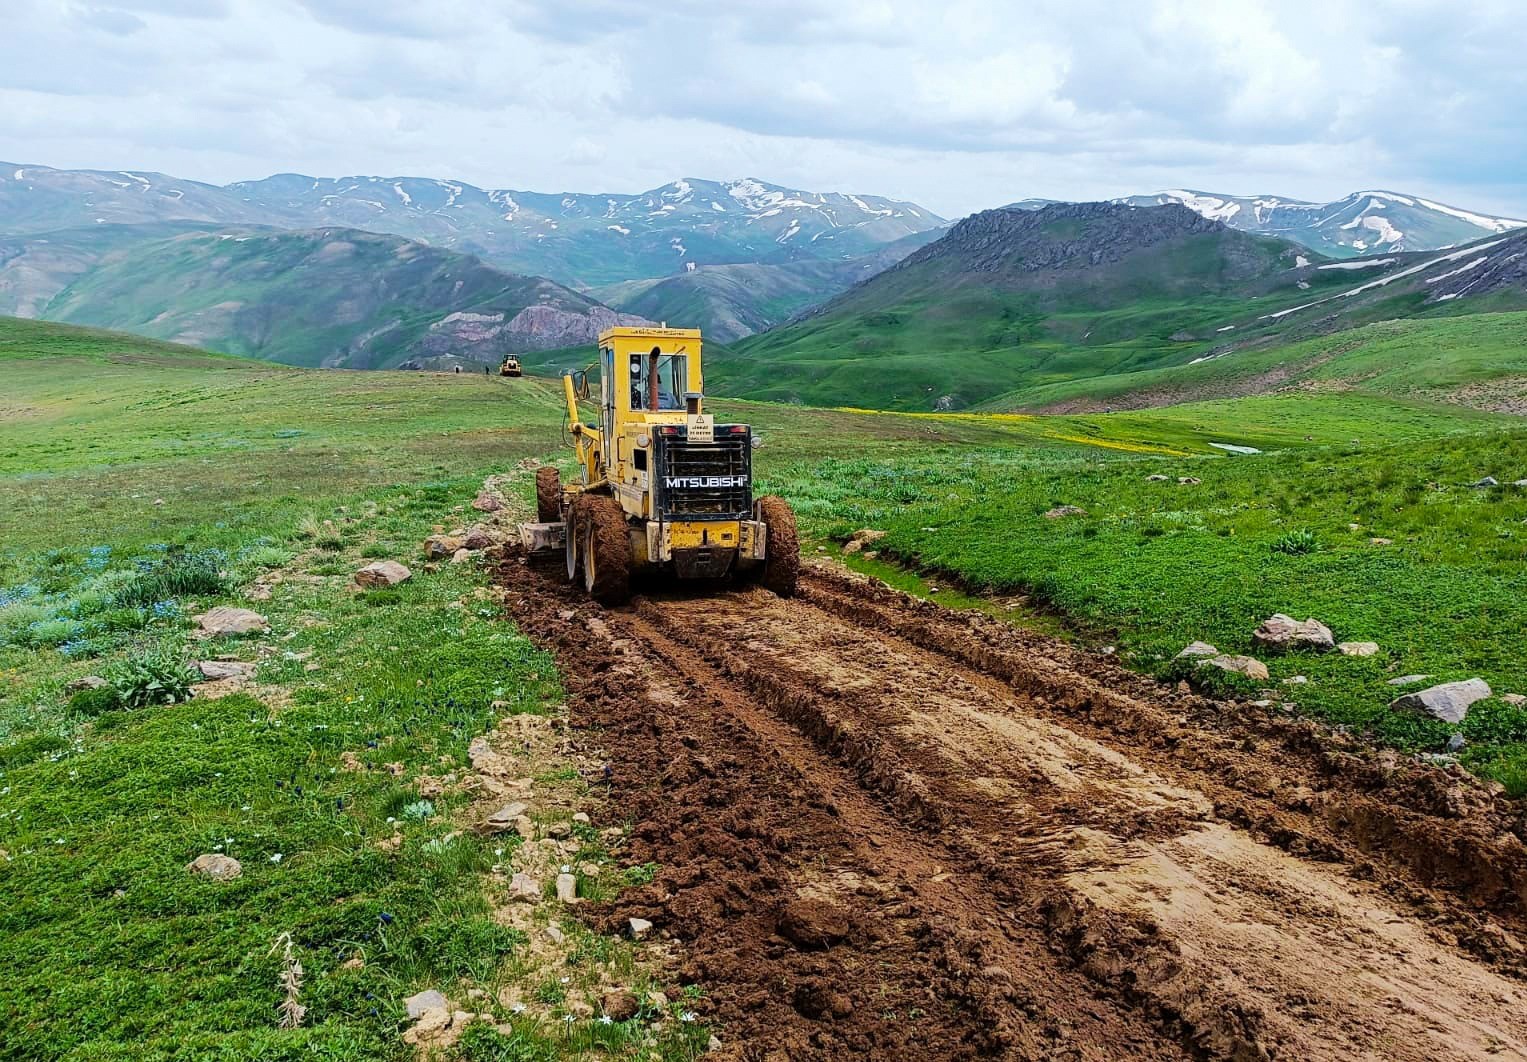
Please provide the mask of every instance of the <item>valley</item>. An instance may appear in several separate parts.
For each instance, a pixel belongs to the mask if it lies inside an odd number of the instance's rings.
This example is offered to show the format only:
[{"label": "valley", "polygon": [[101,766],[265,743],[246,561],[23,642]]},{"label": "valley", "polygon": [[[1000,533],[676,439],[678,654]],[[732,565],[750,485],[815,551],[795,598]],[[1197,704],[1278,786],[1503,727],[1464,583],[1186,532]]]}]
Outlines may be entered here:
[{"label": "valley", "polygon": [[[1337,1058],[1358,1034],[1398,1057],[1479,1057],[1520,1032],[1472,999],[1516,991],[1514,878],[1527,858],[1509,824],[1527,784],[1519,528],[1527,513],[1527,434],[1519,417],[1416,396],[1408,386],[1300,390],[1105,414],[860,412],[716,399],[716,411],[759,432],[759,488],[792,499],[810,563],[797,601],[752,590],[643,588],[631,608],[603,610],[521,560],[509,529],[529,508],[533,468],[564,459],[553,382],[440,372],[303,369],[49,322],[0,319],[0,358],[8,385],[0,419],[0,836],[6,957],[14,962],[0,1030],[20,1058],[410,1056],[416,1041],[463,1060],[521,1056],[681,1059],[786,1046],[800,1057],[1033,1057],[1052,1045],[1100,1059],[1124,1040],[1138,1056],[1233,1058],[1275,1048]],[[235,672],[154,708],[104,705],[69,686],[169,656]],[[1401,323],[1434,361],[1410,368],[1444,385],[1519,349],[1510,332],[1448,348],[1424,330],[1496,316]],[[1253,631],[1273,611],[1320,618],[1343,640],[1373,641],[1375,654],[1266,653]],[[1389,705],[1418,673],[1432,682],[1480,678],[1494,691],[1455,726]],[[1357,965],[1379,970],[1412,999],[1420,963],[1468,1035],[1448,1035],[1347,980]],[[300,943],[302,1028],[274,1025],[283,931]],[[1194,666],[1177,655],[1193,640],[1266,660],[1267,680]],[[258,611],[264,629],[205,637],[194,618],[220,605]],[[462,1009],[432,1041],[407,1001],[434,987]],[[422,542],[458,525],[483,536],[455,562],[423,553]],[[236,881],[197,881],[184,866],[206,852],[239,859]],[[412,569],[398,586],[365,589],[353,573],[380,558]],[[524,834],[484,828],[484,818],[509,801],[529,808]],[[1281,1018],[1285,990],[1344,1033]],[[552,861],[575,867],[577,905],[551,896]],[[1325,941],[1319,965],[1285,961],[1309,939]],[[1373,335],[1372,365],[1408,365]],[[546,892],[516,899],[517,874],[533,875]],[[654,926],[658,941],[632,939],[630,918]],[[1357,929],[1379,904],[1383,929]],[[1228,892],[1243,920],[1219,918]]]}]

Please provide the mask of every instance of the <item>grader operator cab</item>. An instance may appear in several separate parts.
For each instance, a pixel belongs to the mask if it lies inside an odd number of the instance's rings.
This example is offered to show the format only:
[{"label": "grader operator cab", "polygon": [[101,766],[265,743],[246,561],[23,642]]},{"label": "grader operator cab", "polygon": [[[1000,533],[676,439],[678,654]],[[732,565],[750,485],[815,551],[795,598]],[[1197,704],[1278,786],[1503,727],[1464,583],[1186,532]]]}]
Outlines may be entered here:
[{"label": "grader operator cab", "polygon": [[[799,548],[793,512],[777,496],[752,497],[751,458],[758,441],[746,424],[716,424],[703,407],[702,343],[700,330],[659,327],[616,327],[600,334],[597,361],[585,370],[563,375],[569,434],[579,464],[578,482],[563,484],[556,468],[544,467],[536,473],[537,523],[521,525],[521,536],[532,558],[562,551],[568,581],[579,581],[596,600],[615,604],[628,597],[632,572],[652,568],[682,579],[751,579],[782,596],[794,594],[799,566]],[[598,424],[583,422],[578,401],[598,397]]]},{"label": "grader operator cab", "polygon": [[499,368],[499,375],[502,377],[522,377],[522,371],[519,359],[514,354],[506,354],[503,359]]}]

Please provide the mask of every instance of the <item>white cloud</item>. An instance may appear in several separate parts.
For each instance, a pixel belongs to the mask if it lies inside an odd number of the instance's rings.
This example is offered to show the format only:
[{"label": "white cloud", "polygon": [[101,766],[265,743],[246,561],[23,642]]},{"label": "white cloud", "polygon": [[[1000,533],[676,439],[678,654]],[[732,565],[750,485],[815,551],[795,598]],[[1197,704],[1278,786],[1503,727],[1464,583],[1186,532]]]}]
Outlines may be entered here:
[{"label": "white cloud", "polygon": [[1515,47],[1527,31],[1527,11],[1504,0],[1460,0],[1444,9],[1416,0],[1245,0],[1232,6],[1161,0],[1122,5],[1095,0],[947,0],[935,7],[909,0],[665,0],[497,0],[7,0],[7,32],[0,40],[0,159],[63,166],[157,169],[203,180],[245,179],[283,170],[453,177],[488,186],[633,192],[681,176],[757,176],[806,187],[903,195],[949,215],[1026,196],[1097,197],[1177,186],[1326,198],[1363,186],[1397,186],[1480,209],[1527,214],[1527,157],[1518,114],[1527,82]]}]

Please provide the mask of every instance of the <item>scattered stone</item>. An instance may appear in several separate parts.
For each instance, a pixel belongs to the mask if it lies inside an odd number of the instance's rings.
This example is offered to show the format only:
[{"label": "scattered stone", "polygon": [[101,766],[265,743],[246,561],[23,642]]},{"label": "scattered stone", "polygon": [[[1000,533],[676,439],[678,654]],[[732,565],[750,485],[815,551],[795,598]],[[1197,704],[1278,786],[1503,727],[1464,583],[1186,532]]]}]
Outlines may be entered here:
[{"label": "scattered stone", "polygon": [[196,662],[195,666],[203,678],[210,681],[247,678],[252,675],[257,668],[257,664],[234,661],[207,660]]},{"label": "scattered stone", "polygon": [[1455,733],[1449,736],[1447,744],[1448,751],[1452,753],[1456,753],[1462,750],[1466,746],[1467,742],[1463,735],[1459,733]]},{"label": "scattered stone", "polygon": [[397,585],[411,578],[411,570],[404,565],[395,561],[385,560],[370,563],[358,570],[353,577],[359,586],[369,589],[388,587]]},{"label": "scattered stone", "polygon": [[472,504],[473,509],[484,512],[497,512],[504,508],[503,501],[494,493],[484,490],[477,495]]},{"label": "scattered stone", "polygon": [[1211,644],[1201,641],[1194,641],[1177,654],[1177,658],[1202,657],[1211,657],[1220,655],[1219,650]]},{"label": "scattered stone", "polygon": [[1334,636],[1328,627],[1313,618],[1300,622],[1285,614],[1276,614],[1262,622],[1253,634],[1253,640],[1260,646],[1272,652],[1285,652],[1302,649],[1317,651],[1327,651],[1335,647]]},{"label": "scattered stone", "polygon": [[203,632],[213,636],[229,634],[239,635],[269,630],[269,624],[265,617],[251,610],[225,606],[220,606],[193,617]]},{"label": "scattered stone", "polygon": [[432,989],[416,994],[405,999],[404,1002],[409,1020],[416,1020],[423,1016],[426,1011],[438,1009],[448,1012],[450,1005],[445,996],[437,990]]},{"label": "scattered stone", "polygon": [[1238,673],[1257,681],[1266,681],[1270,677],[1267,667],[1256,659],[1244,656],[1221,654],[1212,658],[1199,660],[1199,666],[1213,666],[1228,672]]},{"label": "scattered stone", "polygon": [[70,681],[64,688],[66,694],[72,694],[87,690],[101,689],[110,684],[103,678],[96,675],[87,675]]},{"label": "scattered stone", "polygon": [[357,971],[365,968],[365,960],[358,956],[353,956],[341,964],[341,969],[349,971]]},{"label": "scattered stone", "polygon": [[473,526],[463,539],[463,548],[474,551],[485,549],[493,545],[495,541],[486,529],[480,526]]},{"label": "scattered stone", "polygon": [[591,824],[591,818],[586,812],[578,812],[573,814],[572,821],[579,824],[587,825]]},{"label": "scattered stone", "polygon": [[1185,476],[1183,477],[1178,477],[1177,481],[1179,485],[1198,485],[1202,482],[1199,477]]},{"label": "scattered stone", "polygon": [[523,840],[533,840],[535,833],[535,829],[534,824],[528,816],[523,815],[514,819],[513,825],[516,832]]},{"label": "scattered stone", "polygon": [[1296,675],[1287,677],[1283,680],[1283,684],[1288,685],[1303,685],[1309,682],[1308,678],[1303,675]]},{"label": "scattered stone", "polygon": [[565,933],[557,926],[553,924],[549,924],[544,929],[545,936],[557,945],[561,945],[565,939]]},{"label": "scattered stone", "polygon": [[852,534],[844,544],[841,551],[847,554],[858,553],[868,545],[883,539],[887,535],[886,531],[873,529],[860,529]]},{"label": "scattered stone", "polygon": [[1527,488],[1527,479],[1520,479],[1513,482],[1513,486],[1519,488]]},{"label": "scattered stone", "polygon": [[186,869],[193,874],[217,881],[228,881],[240,877],[242,873],[242,865],[236,858],[219,853],[208,853],[199,856],[188,864]]},{"label": "scattered stone", "polygon": [[472,559],[474,555],[471,550],[464,548],[458,548],[451,557],[451,564],[459,564]]},{"label": "scattered stone", "polygon": [[485,825],[491,829],[497,831],[512,829],[516,820],[526,815],[529,806],[523,802],[513,802],[497,810],[485,820]]},{"label": "scattered stone", "polygon": [[1419,760],[1444,769],[1454,766],[1459,762],[1457,756],[1452,754],[1424,753],[1418,756]]},{"label": "scattered stone", "polygon": [[639,1002],[633,993],[625,989],[612,988],[606,991],[601,998],[601,1007],[604,1014],[614,1021],[619,1022],[627,1021],[635,1017],[639,1009]]},{"label": "scattered stone", "polygon": [[648,920],[636,917],[630,917],[628,921],[630,934],[633,939],[639,940],[645,938],[651,931],[653,927],[653,923]]},{"label": "scattered stone", "polygon": [[1369,539],[1370,545],[1382,547],[1392,545],[1393,543],[1392,539],[1381,537],[1373,537]]},{"label": "scattered stone", "polygon": [[1463,681],[1440,684],[1417,692],[1403,695],[1390,703],[1390,708],[1420,711],[1442,721],[1456,723],[1462,722],[1473,703],[1491,696],[1492,692],[1487,683],[1478,677]]},{"label": "scattered stone", "polygon": [[1086,516],[1086,511],[1080,507],[1073,505],[1062,505],[1044,512],[1044,518],[1052,520],[1061,519],[1072,516]]},{"label": "scattered stone", "polygon": [[1426,674],[1411,674],[1387,680],[1388,685],[1399,687],[1414,685],[1424,681],[1428,680],[1433,676]]},{"label": "scattered stone", "polygon": [[1499,486],[1499,482],[1492,476],[1486,476],[1471,485],[1474,488],[1481,489]]},{"label": "scattered stone", "polygon": [[577,878],[571,873],[565,872],[558,875],[555,881],[557,900],[565,904],[572,904],[577,902]]},{"label": "scattered stone", "polygon": [[1352,657],[1367,657],[1375,655],[1381,650],[1378,644],[1373,642],[1343,642],[1338,644],[1336,648],[1342,655]]},{"label": "scattered stone", "polygon": [[1163,474],[1154,474],[1147,477],[1146,476],[1147,482],[1165,482],[1169,481],[1170,477]]},{"label": "scattered stone", "polygon": [[541,897],[542,891],[540,883],[526,872],[521,871],[514,874],[509,883],[509,892],[512,899],[534,902]]},{"label": "scattered stone", "polygon": [[444,534],[436,534],[428,537],[424,543],[424,553],[427,558],[433,560],[442,560],[450,557],[458,551],[462,545],[461,540]]},{"label": "scattered stone", "polygon": [[1521,694],[1511,693],[1500,695],[1500,699],[1507,704],[1518,707],[1527,706],[1527,697]]}]

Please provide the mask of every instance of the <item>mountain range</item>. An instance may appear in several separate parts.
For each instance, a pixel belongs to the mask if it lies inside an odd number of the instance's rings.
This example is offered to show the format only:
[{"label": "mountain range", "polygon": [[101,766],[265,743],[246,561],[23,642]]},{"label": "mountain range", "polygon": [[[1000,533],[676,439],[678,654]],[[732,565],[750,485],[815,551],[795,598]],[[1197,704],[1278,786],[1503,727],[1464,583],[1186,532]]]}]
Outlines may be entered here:
[{"label": "mountain range", "polygon": [[72,170],[0,162],[0,234],[31,234],[105,224],[135,224],[178,221],[310,229],[334,226],[399,235],[448,250],[472,254],[503,270],[544,276],[576,289],[676,274],[703,264],[849,259],[915,233],[942,227],[946,220],[918,205],[876,196],[801,191],[750,179],[721,182],[685,179],[637,195],[488,190],[464,182],[410,177],[317,178],[289,173],[221,187],[148,172]]},{"label": "mountain range", "polygon": [[[1386,191],[1359,191],[1328,203],[1316,203],[1275,196],[1237,196],[1178,189],[1151,194],[1122,197],[1111,202],[1135,207],[1178,203],[1209,219],[1243,231],[1285,238],[1332,257],[1355,257],[1372,253],[1443,249],[1526,226],[1527,221],[1481,214],[1416,196]],[[1008,205],[1010,209],[1037,209],[1054,204],[1056,200],[1030,199]]]},{"label": "mountain range", "polygon": [[957,410],[1051,384],[1193,363],[1385,320],[1527,308],[1527,229],[1511,230],[1457,249],[1341,259],[1321,255],[1291,240],[1241,231],[1175,203],[1138,208],[1117,202],[988,210],[957,223],[944,237],[788,325],[740,342],[711,371],[729,392],[759,399],[914,410]]}]

